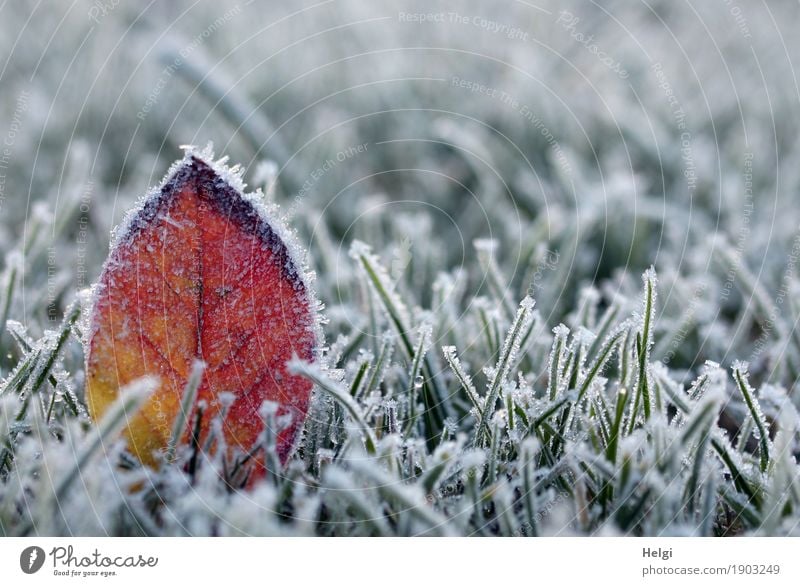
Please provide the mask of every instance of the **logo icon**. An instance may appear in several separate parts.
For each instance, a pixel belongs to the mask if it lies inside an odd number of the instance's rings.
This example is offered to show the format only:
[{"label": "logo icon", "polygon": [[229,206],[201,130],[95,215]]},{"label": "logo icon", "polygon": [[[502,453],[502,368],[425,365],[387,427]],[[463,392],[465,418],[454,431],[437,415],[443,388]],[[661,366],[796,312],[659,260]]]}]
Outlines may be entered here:
[{"label": "logo icon", "polygon": [[45,561],[45,553],[43,549],[37,546],[30,546],[23,550],[20,556],[20,566],[23,572],[27,574],[33,574],[39,571],[42,567]]}]

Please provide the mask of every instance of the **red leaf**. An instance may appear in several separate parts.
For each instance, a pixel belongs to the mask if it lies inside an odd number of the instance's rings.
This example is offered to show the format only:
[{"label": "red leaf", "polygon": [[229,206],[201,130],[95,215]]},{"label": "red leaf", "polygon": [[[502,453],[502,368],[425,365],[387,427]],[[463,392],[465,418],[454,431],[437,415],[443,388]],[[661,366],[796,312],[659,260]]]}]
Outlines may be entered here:
[{"label": "red leaf", "polygon": [[[258,410],[265,399],[279,403],[279,413],[292,415],[291,425],[278,436],[278,454],[284,463],[290,453],[306,414],[312,383],[289,373],[285,364],[294,356],[313,361],[318,344],[316,306],[302,269],[279,234],[253,202],[242,195],[238,176],[191,152],[170,173],[158,191],[152,192],[119,233],[101,276],[92,311],[87,360],[87,393],[90,415],[100,418],[124,385],[146,374],[159,376],[160,387],[125,429],[130,448],[144,463],[155,464],[154,451],[166,448],[192,363],[198,358],[207,364],[196,399],[207,403],[200,441],[208,434],[208,423],[220,410],[220,393],[231,392],[236,397],[224,422],[224,435],[229,448],[249,452],[264,427]],[[254,477],[264,473],[263,458],[258,457]],[[188,438],[190,421],[183,437]]]}]

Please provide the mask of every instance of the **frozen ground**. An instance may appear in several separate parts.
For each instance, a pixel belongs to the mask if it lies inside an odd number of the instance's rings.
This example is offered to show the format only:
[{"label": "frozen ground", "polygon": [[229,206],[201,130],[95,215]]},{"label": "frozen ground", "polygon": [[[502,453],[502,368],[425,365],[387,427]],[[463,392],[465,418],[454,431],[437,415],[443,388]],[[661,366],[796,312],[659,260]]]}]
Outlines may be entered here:
[{"label": "frozen ground", "polygon": [[[800,38],[794,29],[800,12],[796,2],[548,2],[195,2],[146,4],[96,1],[0,3],[0,356],[0,534],[294,535],[799,534],[798,418],[800,361],[798,256],[800,252],[798,128]],[[278,205],[315,271],[328,351],[319,366],[293,365],[318,385],[302,442],[289,465],[249,491],[236,491],[220,458],[179,449],[178,462],[155,473],[123,455],[112,424],[99,435],[84,413],[81,298],[100,273],[112,228],[182,153],[179,145],[208,143],[245,169],[244,180]]]}]

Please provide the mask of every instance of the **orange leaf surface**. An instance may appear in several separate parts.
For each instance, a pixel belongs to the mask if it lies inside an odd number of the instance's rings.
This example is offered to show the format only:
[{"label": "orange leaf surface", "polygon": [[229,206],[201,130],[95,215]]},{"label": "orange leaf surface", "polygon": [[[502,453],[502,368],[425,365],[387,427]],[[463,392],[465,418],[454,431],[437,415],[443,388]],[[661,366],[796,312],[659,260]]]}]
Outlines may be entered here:
[{"label": "orange leaf surface", "polygon": [[[308,380],[289,374],[286,364],[293,356],[313,361],[318,345],[316,304],[300,264],[259,205],[242,195],[236,174],[191,151],[171,171],[160,188],[150,194],[120,230],[105,265],[94,298],[87,352],[87,399],[91,416],[98,420],[117,397],[122,386],[144,375],[158,375],[161,384],[140,412],[132,418],[125,432],[131,451],[144,463],[155,464],[154,452],[165,450],[194,360],[199,359],[207,363],[196,400],[206,402],[200,441],[208,434],[208,423],[221,409],[220,393],[229,392],[236,396],[224,421],[224,435],[230,450],[251,451],[264,425],[258,410],[266,399],[280,404],[278,415],[291,414],[291,424],[278,437],[278,454],[284,463],[292,449],[306,414],[312,385]],[[263,458],[255,458],[254,478],[264,474]],[[191,421],[189,417],[183,441],[189,437]]]}]

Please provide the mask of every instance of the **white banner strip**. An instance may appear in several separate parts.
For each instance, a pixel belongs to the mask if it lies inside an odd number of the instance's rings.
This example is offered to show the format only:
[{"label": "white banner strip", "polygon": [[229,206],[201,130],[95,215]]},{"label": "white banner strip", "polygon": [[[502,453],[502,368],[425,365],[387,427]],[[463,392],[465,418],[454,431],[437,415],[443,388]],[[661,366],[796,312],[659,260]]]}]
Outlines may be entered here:
[{"label": "white banner strip", "polygon": [[155,538],[0,538],[0,583],[11,585],[65,584],[153,585],[170,583],[231,586],[241,584],[328,586],[454,584],[495,586],[502,584],[658,584],[687,583],[709,585],[800,584],[798,540],[789,538],[415,538],[398,539],[336,538]]}]

